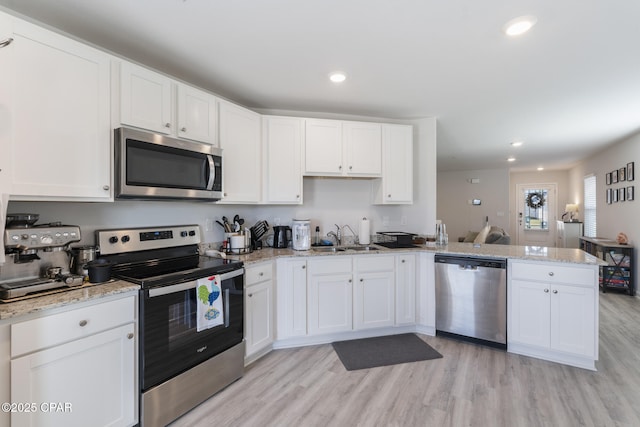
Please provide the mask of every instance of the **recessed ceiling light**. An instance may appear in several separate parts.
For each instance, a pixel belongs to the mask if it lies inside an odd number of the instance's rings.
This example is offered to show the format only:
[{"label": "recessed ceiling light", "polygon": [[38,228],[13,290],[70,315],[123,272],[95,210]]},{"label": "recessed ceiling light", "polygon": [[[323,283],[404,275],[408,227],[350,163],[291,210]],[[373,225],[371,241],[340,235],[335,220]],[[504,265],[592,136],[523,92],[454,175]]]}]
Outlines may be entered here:
[{"label": "recessed ceiling light", "polygon": [[515,18],[509,21],[504,25],[503,29],[507,36],[518,36],[525,33],[531,29],[535,25],[537,21],[537,17],[530,15],[526,15]]},{"label": "recessed ceiling light", "polygon": [[512,142],[509,144],[513,147],[519,147],[523,145],[523,142],[521,141],[514,141],[516,142]]},{"label": "recessed ceiling light", "polygon": [[512,157],[507,158],[507,161],[512,162],[516,160],[515,157],[511,156]]},{"label": "recessed ceiling light", "polygon": [[329,78],[332,82],[336,83],[340,83],[346,80],[347,75],[343,72],[333,72],[329,74]]},{"label": "recessed ceiling light", "polygon": [[540,171],[544,170],[544,167],[538,167],[537,170]]}]

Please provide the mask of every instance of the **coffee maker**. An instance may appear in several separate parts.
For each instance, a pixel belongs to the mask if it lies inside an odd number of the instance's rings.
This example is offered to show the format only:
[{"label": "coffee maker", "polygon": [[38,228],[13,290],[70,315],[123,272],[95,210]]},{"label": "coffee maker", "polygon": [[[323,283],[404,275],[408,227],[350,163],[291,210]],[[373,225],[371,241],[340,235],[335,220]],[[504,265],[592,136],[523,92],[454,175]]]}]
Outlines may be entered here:
[{"label": "coffee maker", "polygon": [[292,224],[292,248],[295,250],[309,250],[311,237],[310,236],[310,220],[301,220],[293,219]]}]

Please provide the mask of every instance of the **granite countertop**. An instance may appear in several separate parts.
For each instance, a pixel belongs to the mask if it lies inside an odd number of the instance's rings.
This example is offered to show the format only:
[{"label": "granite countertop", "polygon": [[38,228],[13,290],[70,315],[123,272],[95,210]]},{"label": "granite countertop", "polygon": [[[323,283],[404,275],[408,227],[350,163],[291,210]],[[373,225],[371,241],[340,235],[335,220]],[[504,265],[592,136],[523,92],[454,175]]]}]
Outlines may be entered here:
[{"label": "granite countertop", "polygon": [[323,252],[311,250],[303,251],[298,251],[290,249],[282,249],[264,248],[245,255],[228,255],[228,258],[241,260],[248,266],[255,263],[268,261],[279,258],[326,256],[361,255],[378,254],[390,254],[404,252],[417,252],[426,251],[439,254],[470,256],[550,262],[558,262],[597,265],[607,265],[606,262],[579,249],[506,245],[498,245],[488,244],[476,245],[472,243],[450,243],[445,247],[439,247],[422,245],[412,248],[391,249],[373,244],[377,249],[372,251],[353,251]]},{"label": "granite countertop", "polygon": [[139,290],[140,286],[129,282],[117,280],[113,280],[109,282],[101,284],[95,284],[87,283],[75,289],[52,293],[7,303],[0,303],[0,321],[7,319],[73,304],[84,302],[109,296]]}]

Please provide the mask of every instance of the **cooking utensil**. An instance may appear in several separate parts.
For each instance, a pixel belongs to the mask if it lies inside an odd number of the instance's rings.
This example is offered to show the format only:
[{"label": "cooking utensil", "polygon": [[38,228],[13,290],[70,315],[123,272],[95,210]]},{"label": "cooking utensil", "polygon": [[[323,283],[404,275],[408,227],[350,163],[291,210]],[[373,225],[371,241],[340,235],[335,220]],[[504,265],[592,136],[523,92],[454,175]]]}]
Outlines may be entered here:
[{"label": "cooking utensil", "polygon": [[16,213],[12,214],[6,214],[6,228],[26,228],[31,226],[37,222],[39,218],[39,214],[21,213]]}]

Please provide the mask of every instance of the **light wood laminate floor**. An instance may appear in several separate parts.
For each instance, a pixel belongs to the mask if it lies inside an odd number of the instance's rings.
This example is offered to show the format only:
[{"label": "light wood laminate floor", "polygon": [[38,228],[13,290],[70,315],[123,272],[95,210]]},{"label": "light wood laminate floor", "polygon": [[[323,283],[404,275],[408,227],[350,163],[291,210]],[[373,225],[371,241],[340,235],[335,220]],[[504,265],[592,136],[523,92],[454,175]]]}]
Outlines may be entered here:
[{"label": "light wood laminate floor", "polygon": [[640,299],[621,294],[600,293],[600,353],[596,372],[561,365],[440,337],[419,336],[443,355],[442,359],[347,372],[330,345],[322,345],[273,351],[247,368],[245,376],[174,422],[174,426],[479,426],[640,426]]}]

